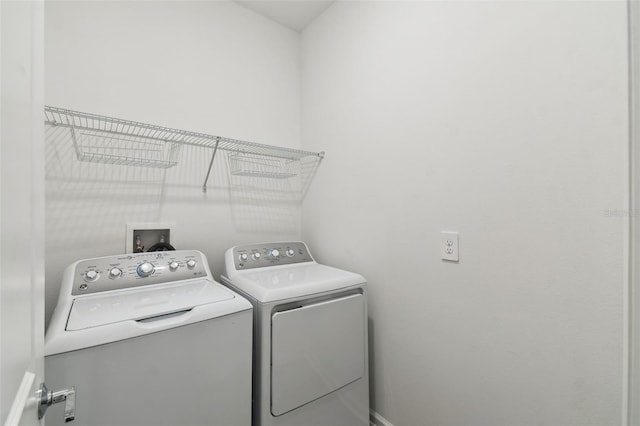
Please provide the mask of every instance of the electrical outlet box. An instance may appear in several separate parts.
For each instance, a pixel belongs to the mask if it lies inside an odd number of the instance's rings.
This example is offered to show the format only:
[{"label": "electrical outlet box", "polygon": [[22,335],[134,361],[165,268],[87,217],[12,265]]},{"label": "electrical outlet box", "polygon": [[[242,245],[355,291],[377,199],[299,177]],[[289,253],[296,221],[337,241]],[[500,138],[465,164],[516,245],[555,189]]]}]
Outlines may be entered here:
[{"label": "electrical outlet box", "polygon": [[444,260],[458,262],[459,260],[459,234],[456,232],[441,231],[440,245],[441,257]]},{"label": "electrical outlet box", "polygon": [[128,223],[126,226],[126,238],[125,253],[133,253],[143,251],[148,251],[153,245],[161,242],[161,238],[166,243],[171,245],[176,248],[175,237],[173,230],[175,227],[175,222],[146,222],[142,223]]}]

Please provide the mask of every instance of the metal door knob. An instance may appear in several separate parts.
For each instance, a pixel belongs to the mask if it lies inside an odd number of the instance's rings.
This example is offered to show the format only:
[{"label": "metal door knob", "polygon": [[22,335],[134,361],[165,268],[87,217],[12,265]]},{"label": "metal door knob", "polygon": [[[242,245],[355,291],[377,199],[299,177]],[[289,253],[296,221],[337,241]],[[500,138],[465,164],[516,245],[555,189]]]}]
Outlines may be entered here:
[{"label": "metal door knob", "polygon": [[44,416],[48,407],[56,403],[65,402],[64,421],[69,422],[75,420],[75,395],[76,391],[74,385],[70,388],[57,391],[49,391],[44,382],[42,383],[40,389],[38,412],[38,418],[42,419]]}]

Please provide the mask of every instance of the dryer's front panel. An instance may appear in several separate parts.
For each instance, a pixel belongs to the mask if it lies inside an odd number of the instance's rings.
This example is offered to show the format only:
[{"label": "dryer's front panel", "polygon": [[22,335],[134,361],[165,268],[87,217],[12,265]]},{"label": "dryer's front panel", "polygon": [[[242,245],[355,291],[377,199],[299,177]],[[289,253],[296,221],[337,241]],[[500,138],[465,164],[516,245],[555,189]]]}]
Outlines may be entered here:
[{"label": "dryer's front panel", "polygon": [[274,416],[281,415],[335,391],[361,378],[365,373],[366,353],[365,301],[362,293],[347,296],[274,313],[271,319],[272,325],[271,358],[271,411]]}]

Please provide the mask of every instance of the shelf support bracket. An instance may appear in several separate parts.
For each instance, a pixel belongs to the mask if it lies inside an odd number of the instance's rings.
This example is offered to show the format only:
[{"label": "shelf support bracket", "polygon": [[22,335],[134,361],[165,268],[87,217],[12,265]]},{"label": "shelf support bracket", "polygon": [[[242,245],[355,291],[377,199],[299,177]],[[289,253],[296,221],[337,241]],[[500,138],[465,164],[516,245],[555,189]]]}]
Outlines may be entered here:
[{"label": "shelf support bracket", "polygon": [[206,193],[207,191],[207,184],[213,164],[218,148],[220,140],[220,137],[216,137],[216,141],[213,152],[210,162],[203,186],[203,192]]}]

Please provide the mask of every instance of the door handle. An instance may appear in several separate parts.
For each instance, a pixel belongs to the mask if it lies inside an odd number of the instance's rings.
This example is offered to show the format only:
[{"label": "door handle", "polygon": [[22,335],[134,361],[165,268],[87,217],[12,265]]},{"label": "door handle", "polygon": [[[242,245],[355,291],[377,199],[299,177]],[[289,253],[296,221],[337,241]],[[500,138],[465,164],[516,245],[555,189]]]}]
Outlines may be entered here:
[{"label": "door handle", "polygon": [[57,391],[49,391],[44,382],[42,383],[40,389],[38,413],[38,418],[42,419],[44,416],[48,407],[56,403],[65,402],[64,421],[69,422],[75,420],[75,397],[76,391],[74,385],[70,388]]}]

